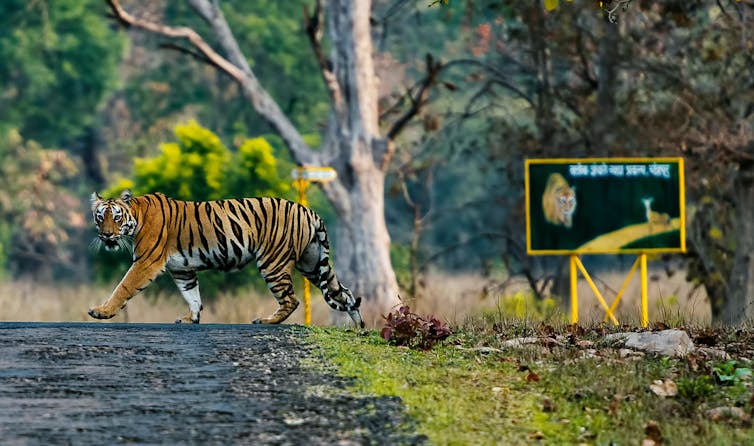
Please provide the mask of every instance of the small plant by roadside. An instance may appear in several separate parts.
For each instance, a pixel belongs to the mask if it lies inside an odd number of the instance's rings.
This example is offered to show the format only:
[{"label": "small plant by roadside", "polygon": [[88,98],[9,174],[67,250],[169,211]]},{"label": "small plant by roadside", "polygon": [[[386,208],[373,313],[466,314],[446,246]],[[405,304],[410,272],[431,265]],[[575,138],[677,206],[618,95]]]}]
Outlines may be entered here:
[{"label": "small plant by roadside", "polygon": [[432,316],[422,316],[411,311],[409,306],[404,305],[397,310],[382,317],[386,320],[386,325],[381,331],[381,337],[393,345],[404,346],[417,350],[430,350],[434,345],[450,336],[451,332],[450,328],[444,323]]},{"label": "small plant by roadside", "polygon": [[694,401],[703,400],[712,394],[714,390],[714,386],[711,384],[709,376],[705,375],[695,377],[683,378],[678,379],[677,384],[678,395],[687,400]]},{"label": "small plant by roadside", "polygon": [[725,362],[721,363],[713,367],[713,371],[716,381],[722,385],[733,385],[745,380],[752,380],[752,370],[749,368],[739,366],[738,362],[734,360]]}]

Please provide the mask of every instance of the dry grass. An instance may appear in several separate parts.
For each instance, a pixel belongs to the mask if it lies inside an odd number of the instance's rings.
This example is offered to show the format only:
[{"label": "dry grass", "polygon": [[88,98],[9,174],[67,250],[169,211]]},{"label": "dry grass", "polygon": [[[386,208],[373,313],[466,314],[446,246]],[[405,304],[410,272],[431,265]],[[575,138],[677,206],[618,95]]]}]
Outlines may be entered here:
[{"label": "dry grass", "polygon": [[[63,321],[68,322],[93,321],[86,313],[89,307],[102,303],[112,291],[109,287],[85,286],[59,286],[39,284],[29,281],[9,281],[0,284],[0,321]],[[426,278],[421,298],[406,301],[414,311],[423,314],[431,314],[452,324],[461,324],[470,317],[486,311],[499,311],[504,301],[512,296],[530,293],[524,279],[510,280],[504,289],[491,290],[484,287],[488,283],[474,274],[451,275],[433,273]],[[648,288],[650,321],[707,325],[710,320],[709,306],[702,290],[691,292],[692,286],[683,280],[682,273],[671,279],[650,280]],[[273,313],[277,304],[270,294],[253,291],[238,293],[222,293],[215,300],[205,302],[202,323],[248,323],[252,320]],[[172,322],[188,310],[177,290],[154,296],[139,295],[129,302],[127,309],[109,322]],[[616,314],[621,323],[638,324],[640,311],[640,286],[637,272],[618,307]],[[318,290],[313,289],[311,298],[312,324],[323,326],[349,324],[347,315],[329,309]],[[602,320],[604,313],[586,281],[579,279],[580,322],[587,324]],[[610,304],[625,278],[626,271],[593,276],[600,291]],[[362,313],[368,327],[382,327],[382,315],[391,311],[363,302]],[[296,324],[304,323],[304,308],[303,303],[286,322]],[[526,314],[536,315],[538,311],[532,310]],[[567,317],[562,311],[558,316]]]},{"label": "dry grass", "polygon": [[[711,321],[711,314],[706,294],[702,287],[695,289],[692,284],[686,281],[682,273],[677,273],[670,278],[666,277],[664,273],[654,273],[650,271],[647,288],[649,317],[650,323],[660,321],[672,325],[709,325]],[[638,270],[629,283],[616,310],[616,318],[622,323],[638,325],[640,321],[641,307],[641,284]],[[580,278],[578,288],[580,319],[587,323],[603,321],[605,313],[587,282]],[[598,289],[610,306],[615,296],[626,278],[628,271],[592,275]]]},{"label": "dry grass", "polygon": [[[466,321],[468,317],[486,311],[499,311],[505,300],[522,294],[527,295],[531,294],[528,282],[522,277],[509,279],[504,288],[489,288],[487,282],[474,274],[458,275],[445,275],[433,274],[428,277],[420,299],[407,301],[413,310],[422,314],[430,314],[456,325]],[[702,287],[694,289],[693,285],[686,281],[682,272],[667,278],[664,272],[650,269],[647,290],[650,323],[658,321],[674,325],[709,325],[711,321],[709,303]],[[638,325],[640,321],[641,307],[641,295],[640,276],[637,270],[628,285],[615,311],[615,316],[621,324]],[[579,275],[578,286],[579,308],[579,322],[587,325],[602,322],[605,312],[588,283]],[[611,305],[617,293],[626,279],[627,271],[615,271],[590,275],[607,305]],[[529,308],[523,312],[534,317],[541,316],[541,309]],[[565,310],[555,311],[555,317],[566,319],[570,317]],[[538,304],[534,299],[529,299],[531,303]]]},{"label": "dry grass", "polygon": [[[9,281],[0,284],[0,321],[59,322],[90,322],[94,320],[87,315],[88,308],[102,303],[109,295],[112,290],[108,287],[100,287],[88,285],[76,286],[56,286],[36,283],[29,281]],[[221,294],[211,302],[206,302],[202,314],[202,323],[248,323],[256,318],[270,314],[278,307],[272,295],[250,291],[242,295],[227,293]],[[157,296],[138,295],[129,302],[127,309],[106,322],[164,323],[173,321],[187,312],[187,306],[176,289],[176,293],[161,293]],[[312,302],[312,320],[316,325],[329,325],[330,311],[324,302]],[[287,323],[304,323],[303,305],[288,319]],[[314,295],[312,300],[321,299],[320,295]]]}]

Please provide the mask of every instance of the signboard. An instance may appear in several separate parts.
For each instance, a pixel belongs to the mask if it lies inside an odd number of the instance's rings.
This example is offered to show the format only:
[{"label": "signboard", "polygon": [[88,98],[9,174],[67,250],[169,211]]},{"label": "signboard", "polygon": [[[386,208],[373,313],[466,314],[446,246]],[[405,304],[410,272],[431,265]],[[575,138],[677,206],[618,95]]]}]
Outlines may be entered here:
[{"label": "signboard", "polygon": [[298,167],[291,170],[291,175],[294,180],[305,180],[313,182],[325,182],[334,180],[337,176],[337,172],[331,167]]},{"label": "signboard", "polygon": [[683,158],[592,158],[588,159],[528,159],[525,166],[527,254],[596,254],[671,252],[685,252],[684,180]]}]

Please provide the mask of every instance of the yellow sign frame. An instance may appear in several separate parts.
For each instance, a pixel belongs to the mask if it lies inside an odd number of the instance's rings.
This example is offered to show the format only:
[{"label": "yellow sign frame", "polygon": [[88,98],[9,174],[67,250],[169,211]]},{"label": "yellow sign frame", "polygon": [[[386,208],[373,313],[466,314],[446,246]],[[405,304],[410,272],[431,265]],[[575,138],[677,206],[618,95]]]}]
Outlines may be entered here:
[{"label": "yellow sign frame", "polygon": [[[614,312],[637,269],[640,265],[641,289],[641,325],[646,328],[649,324],[648,309],[647,276],[647,253],[681,253],[686,251],[685,214],[685,194],[684,159],[679,157],[669,158],[644,158],[573,158],[529,159],[525,160],[525,202],[526,224],[526,246],[528,255],[569,255],[571,299],[571,323],[578,323],[579,316],[578,303],[578,277],[579,271],[589,285],[597,300],[605,311],[604,322],[611,321],[615,326],[619,324]],[[532,250],[531,245],[531,216],[530,165],[535,164],[579,164],[582,163],[638,163],[642,164],[663,163],[678,163],[680,225],[680,248],[672,248],[623,249],[594,251],[590,250]],[[609,307],[578,256],[582,254],[602,255],[607,254],[632,254],[639,254],[636,259],[615,298]]]},{"label": "yellow sign frame", "polygon": [[[620,158],[562,158],[540,159],[525,159],[525,207],[526,229],[526,250],[528,255],[557,255],[590,254],[640,254],[663,253],[682,253],[686,252],[685,192],[684,161],[682,157],[636,158],[618,157]],[[531,249],[531,212],[530,205],[531,201],[530,178],[530,166],[538,164],[586,164],[589,163],[634,163],[641,164],[678,163],[679,186],[680,232],[680,248],[618,249],[598,250],[560,249]]]}]

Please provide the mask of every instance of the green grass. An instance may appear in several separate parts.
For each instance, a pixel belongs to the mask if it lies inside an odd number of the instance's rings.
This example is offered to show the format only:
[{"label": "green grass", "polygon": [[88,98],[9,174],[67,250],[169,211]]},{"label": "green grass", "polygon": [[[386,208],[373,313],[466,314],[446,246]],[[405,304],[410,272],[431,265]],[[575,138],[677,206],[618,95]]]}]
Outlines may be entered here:
[{"label": "green grass", "polygon": [[497,358],[471,356],[454,347],[440,347],[428,352],[421,352],[388,346],[374,331],[364,337],[351,332],[337,329],[314,329],[312,333],[316,343],[322,347],[325,357],[336,365],[342,375],[355,378],[354,390],[360,393],[379,395],[396,395],[402,398],[409,414],[419,423],[421,433],[426,434],[433,444],[461,445],[509,443],[527,439],[528,434],[536,430],[527,420],[537,401],[535,394],[526,389],[532,386],[525,381],[526,374],[517,371],[517,364]]},{"label": "green grass", "polygon": [[[598,329],[575,337],[560,329],[562,346],[535,346],[522,350],[482,353],[472,349],[479,346],[499,348],[502,340],[526,334],[536,334],[536,329],[527,326],[499,324],[493,328],[478,324],[463,327],[445,344],[425,353],[387,345],[374,331],[362,336],[352,331],[332,328],[315,328],[310,333],[325,359],[336,366],[340,374],[353,378],[353,392],[401,397],[409,415],[417,421],[420,431],[436,445],[503,444],[536,444],[569,445],[573,444],[622,445],[642,444],[649,421],[657,422],[666,445],[754,445],[754,429],[739,420],[716,422],[707,419],[706,410],[721,406],[738,406],[752,414],[752,387],[750,379],[724,386],[706,378],[719,362],[695,358],[673,359],[656,357],[620,358],[618,351],[602,343]],[[656,395],[648,388],[657,379],[671,379],[683,388],[683,395],[665,398]],[[574,346],[574,341],[591,340],[595,344],[588,348]],[[750,361],[741,364],[751,368]]]}]

